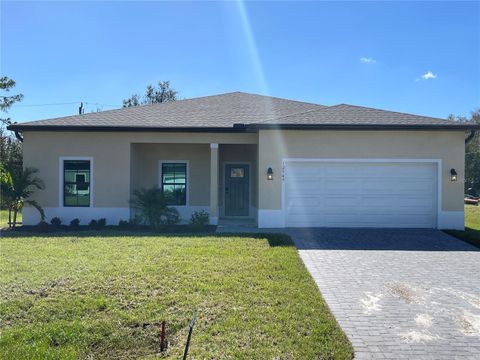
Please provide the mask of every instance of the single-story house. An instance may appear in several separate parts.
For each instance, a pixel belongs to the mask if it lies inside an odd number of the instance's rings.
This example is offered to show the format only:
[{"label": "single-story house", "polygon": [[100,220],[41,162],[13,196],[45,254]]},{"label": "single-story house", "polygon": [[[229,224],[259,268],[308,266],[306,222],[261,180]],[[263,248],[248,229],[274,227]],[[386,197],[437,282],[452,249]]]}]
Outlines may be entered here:
[{"label": "single-story house", "polygon": [[[464,229],[463,191],[465,143],[466,133],[476,130],[474,126],[454,121],[344,104],[328,106],[239,92],[217,95],[15,124],[8,127],[24,139],[24,166],[37,168],[47,187],[33,196],[45,209],[47,220],[57,215],[65,223],[76,217],[86,224],[90,219],[107,218],[107,223],[117,224],[120,219],[129,219],[133,212],[130,201],[134,190],[158,186],[168,195],[170,205],[177,208],[183,220],[188,221],[193,211],[204,210],[209,213],[211,223],[216,224],[224,219],[249,219],[259,227],[382,227]],[[41,219],[35,209],[26,206],[23,211],[24,224],[35,224]]]}]

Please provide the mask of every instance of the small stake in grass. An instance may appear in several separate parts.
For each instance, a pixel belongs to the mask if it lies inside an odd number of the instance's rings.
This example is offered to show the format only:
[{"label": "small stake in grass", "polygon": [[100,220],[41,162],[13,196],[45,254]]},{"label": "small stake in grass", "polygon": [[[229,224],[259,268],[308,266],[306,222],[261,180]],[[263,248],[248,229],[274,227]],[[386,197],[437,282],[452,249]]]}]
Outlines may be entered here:
[{"label": "small stake in grass", "polygon": [[160,351],[162,352],[166,350],[165,337],[165,321],[162,321],[161,324],[160,342]]},{"label": "small stake in grass", "polygon": [[183,360],[186,360],[187,358],[188,351],[192,333],[193,329],[194,326],[196,321],[196,316],[194,311],[193,316],[189,329],[189,331],[185,348],[183,358]]}]

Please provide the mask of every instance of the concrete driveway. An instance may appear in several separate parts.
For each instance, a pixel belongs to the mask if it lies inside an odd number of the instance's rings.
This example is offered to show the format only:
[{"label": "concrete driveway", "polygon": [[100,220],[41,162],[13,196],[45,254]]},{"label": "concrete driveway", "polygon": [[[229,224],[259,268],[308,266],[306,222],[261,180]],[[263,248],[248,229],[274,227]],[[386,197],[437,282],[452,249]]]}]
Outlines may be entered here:
[{"label": "concrete driveway", "polygon": [[322,294],[339,323],[353,344],[356,358],[361,359],[379,358],[438,359],[480,359],[480,252],[476,248],[436,230],[308,229],[288,231],[295,241],[301,257],[317,284]]}]

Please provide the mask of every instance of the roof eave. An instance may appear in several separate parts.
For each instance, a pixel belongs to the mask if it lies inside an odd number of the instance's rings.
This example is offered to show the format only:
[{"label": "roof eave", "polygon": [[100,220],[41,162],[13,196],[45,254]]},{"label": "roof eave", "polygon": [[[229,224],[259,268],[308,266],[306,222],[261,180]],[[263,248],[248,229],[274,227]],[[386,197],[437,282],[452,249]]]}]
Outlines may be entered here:
[{"label": "roof eave", "polygon": [[79,131],[83,132],[87,131],[100,132],[208,132],[229,133],[246,132],[248,131],[245,126],[224,127],[149,127],[127,126],[79,126],[57,125],[30,125],[15,124],[7,126],[7,129],[13,131],[65,131],[74,132]]},{"label": "roof eave", "polygon": [[114,132],[215,132],[222,133],[255,132],[259,130],[363,130],[442,130],[449,131],[456,130],[460,131],[471,130],[480,130],[480,125],[464,124],[453,125],[449,124],[429,124],[425,125],[415,124],[401,125],[379,124],[245,124],[236,124],[232,127],[149,127],[127,126],[80,126],[58,125],[32,125],[12,124],[7,127],[8,130],[15,131],[75,131]]},{"label": "roof eave", "polygon": [[473,125],[463,124],[459,125],[443,124],[427,124],[425,125],[417,124],[398,125],[392,124],[319,124],[251,124],[246,127],[257,130],[273,130],[277,129],[286,130],[457,130],[461,131],[470,130],[480,130],[480,125]]}]

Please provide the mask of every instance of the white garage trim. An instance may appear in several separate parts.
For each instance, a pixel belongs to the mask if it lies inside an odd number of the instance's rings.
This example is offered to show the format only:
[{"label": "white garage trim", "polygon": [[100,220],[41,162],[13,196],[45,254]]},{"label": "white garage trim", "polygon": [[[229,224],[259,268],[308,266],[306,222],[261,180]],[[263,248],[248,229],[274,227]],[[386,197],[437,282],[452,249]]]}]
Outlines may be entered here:
[{"label": "white garage trim", "polygon": [[[442,204],[442,161],[439,159],[402,159],[382,158],[378,159],[364,158],[360,159],[332,158],[286,158],[282,160],[282,190],[281,201],[282,205],[281,213],[283,219],[282,223],[284,228],[286,225],[286,216],[287,214],[285,206],[286,202],[285,195],[286,197],[285,180],[285,167],[287,163],[296,162],[311,162],[348,163],[346,162],[355,163],[408,163],[412,164],[425,163],[435,164],[437,171],[436,178],[437,194],[436,203],[437,209],[436,214],[435,227],[438,228],[443,227],[444,220],[443,220],[441,208]],[[277,218],[277,227],[279,222]]]}]

